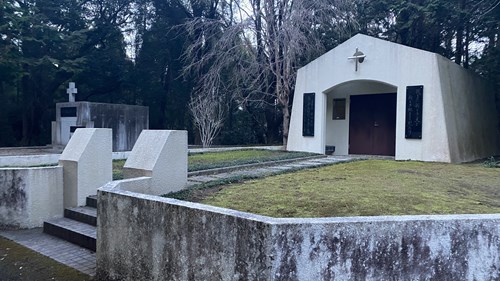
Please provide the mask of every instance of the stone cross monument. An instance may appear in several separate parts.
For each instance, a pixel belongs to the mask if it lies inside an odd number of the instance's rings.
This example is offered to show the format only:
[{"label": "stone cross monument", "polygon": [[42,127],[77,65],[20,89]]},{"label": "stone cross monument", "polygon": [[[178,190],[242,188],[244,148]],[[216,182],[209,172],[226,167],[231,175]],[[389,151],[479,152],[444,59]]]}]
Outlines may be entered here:
[{"label": "stone cross monument", "polygon": [[77,94],[77,88],[75,86],[75,82],[69,82],[69,86],[67,90],[67,94],[69,95],[69,102],[75,102],[75,94]]}]

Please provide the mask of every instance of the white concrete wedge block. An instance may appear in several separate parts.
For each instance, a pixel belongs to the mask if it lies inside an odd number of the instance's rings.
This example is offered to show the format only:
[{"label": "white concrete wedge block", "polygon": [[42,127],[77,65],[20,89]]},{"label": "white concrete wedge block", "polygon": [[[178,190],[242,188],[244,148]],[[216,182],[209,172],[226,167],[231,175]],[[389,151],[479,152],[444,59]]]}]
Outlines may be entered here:
[{"label": "white concrete wedge block", "polygon": [[64,176],[64,208],[70,207],[81,206],[85,204],[86,196],[97,194],[97,189],[112,180],[112,130],[99,128],[81,128],[76,130],[63,152],[59,160],[59,164],[63,166]]},{"label": "white concrete wedge block", "polygon": [[143,130],[128,158],[124,166],[124,176],[126,179],[140,177],[151,177],[151,184],[147,190],[135,191],[153,195],[160,195],[181,190],[185,188],[187,183],[187,157],[188,153],[187,136],[187,131],[169,130]]}]

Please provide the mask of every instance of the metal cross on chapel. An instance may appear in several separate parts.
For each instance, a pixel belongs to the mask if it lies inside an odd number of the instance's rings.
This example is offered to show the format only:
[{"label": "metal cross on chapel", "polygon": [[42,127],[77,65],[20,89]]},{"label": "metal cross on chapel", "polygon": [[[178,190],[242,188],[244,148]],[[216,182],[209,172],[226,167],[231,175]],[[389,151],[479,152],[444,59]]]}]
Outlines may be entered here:
[{"label": "metal cross on chapel", "polygon": [[363,63],[364,60],[366,56],[363,52],[359,51],[357,47],[356,50],[356,51],[353,56],[347,58],[350,60],[354,59],[355,61],[355,71],[359,70],[358,69],[358,63]]},{"label": "metal cross on chapel", "polygon": [[67,93],[69,96],[69,102],[75,102],[75,94],[77,94],[77,88],[75,86],[75,82],[69,82],[69,87],[67,89]]}]

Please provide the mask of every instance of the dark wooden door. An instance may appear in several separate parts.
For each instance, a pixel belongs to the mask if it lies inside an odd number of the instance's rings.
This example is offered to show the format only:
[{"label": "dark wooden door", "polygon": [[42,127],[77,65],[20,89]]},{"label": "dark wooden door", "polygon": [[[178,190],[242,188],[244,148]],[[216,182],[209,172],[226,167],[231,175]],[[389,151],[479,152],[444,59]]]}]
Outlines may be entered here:
[{"label": "dark wooden door", "polygon": [[383,155],[394,156],[395,152],[396,111],[396,93],[389,94],[357,95],[350,97],[350,113],[349,136],[349,154]]}]

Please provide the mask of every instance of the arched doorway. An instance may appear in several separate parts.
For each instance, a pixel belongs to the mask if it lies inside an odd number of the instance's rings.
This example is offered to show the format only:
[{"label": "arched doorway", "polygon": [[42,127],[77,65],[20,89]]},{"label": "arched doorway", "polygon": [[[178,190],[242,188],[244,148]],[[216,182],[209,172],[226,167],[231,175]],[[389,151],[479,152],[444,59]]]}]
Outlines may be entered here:
[{"label": "arched doorway", "polygon": [[386,83],[370,80],[353,80],[337,85],[324,93],[327,95],[327,103],[326,138],[325,143],[327,147],[335,146],[335,155],[357,154],[370,155],[382,155],[395,156],[396,129],[397,87]]}]

